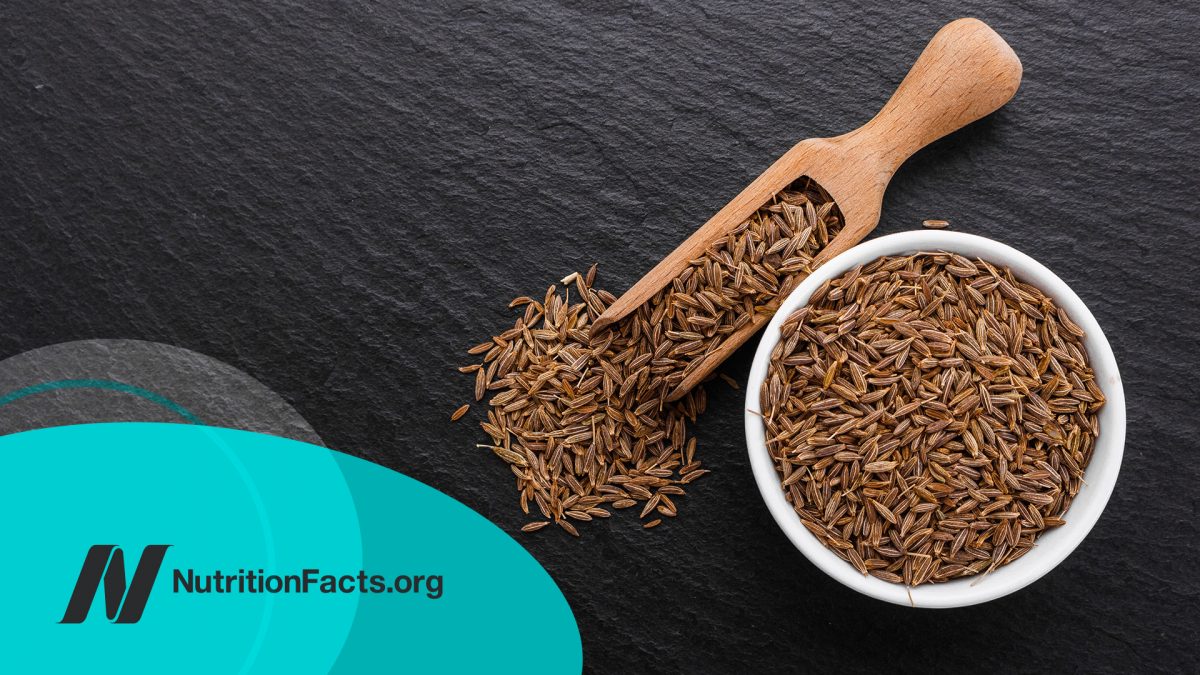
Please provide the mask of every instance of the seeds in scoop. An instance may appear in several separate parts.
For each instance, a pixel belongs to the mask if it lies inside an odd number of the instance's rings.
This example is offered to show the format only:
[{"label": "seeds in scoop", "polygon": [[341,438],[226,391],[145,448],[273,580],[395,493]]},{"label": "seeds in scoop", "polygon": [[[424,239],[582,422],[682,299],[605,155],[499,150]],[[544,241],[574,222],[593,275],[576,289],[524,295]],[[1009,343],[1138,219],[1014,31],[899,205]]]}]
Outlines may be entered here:
[{"label": "seeds in scoop", "polygon": [[831,550],[866,575],[911,586],[984,573],[1023,556],[1046,529],[1063,524],[1063,516],[1081,487],[1099,430],[1097,414],[1105,400],[1086,357],[1081,330],[1044,292],[1015,278],[1009,269],[947,253],[936,252],[877,259],[823,285],[782,327],[760,394],[769,447],[785,493],[806,527]]},{"label": "seeds in scoop", "polygon": [[470,407],[470,404],[464,404],[453,412],[451,416],[451,421],[456,421],[462,418],[468,411]]},{"label": "seeds in scoop", "polygon": [[641,518],[676,515],[678,506],[665,495],[683,496],[682,486],[708,473],[695,457],[696,444],[687,427],[706,407],[706,394],[700,386],[673,403],[666,400],[674,389],[726,336],[750,322],[756,313],[772,312],[775,303],[809,273],[818,254],[840,230],[843,220],[829,196],[809,180],[779,194],[733,231],[711,245],[670,284],[641,307],[599,335],[591,335],[590,324],[617,298],[594,287],[596,268],[568,276],[538,299],[522,297],[510,304],[521,313],[512,327],[469,351],[483,360],[474,369],[477,401],[490,395],[488,418],[480,424],[493,441],[487,447],[511,466],[524,512],[531,506],[572,535],[579,536],[575,524],[610,515],[603,505],[622,510],[642,504]]}]

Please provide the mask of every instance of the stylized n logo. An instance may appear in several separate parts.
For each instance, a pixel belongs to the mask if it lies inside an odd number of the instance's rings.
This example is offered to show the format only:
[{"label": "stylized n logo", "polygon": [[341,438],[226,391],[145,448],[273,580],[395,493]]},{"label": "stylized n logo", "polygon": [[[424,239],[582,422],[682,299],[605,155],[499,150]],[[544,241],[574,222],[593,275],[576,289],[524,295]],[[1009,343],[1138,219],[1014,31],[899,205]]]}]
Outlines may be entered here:
[{"label": "stylized n logo", "polygon": [[65,613],[60,623],[80,623],[85,620],[101,582],[103,579],[106,611],[107,617],[115,623],[135,623],[140,619],[167,549],[170,545],[149,545],[145,547],[130,584],[126,584],[124,557],[122,549],[115,545],[94,545],[89,549]]}]

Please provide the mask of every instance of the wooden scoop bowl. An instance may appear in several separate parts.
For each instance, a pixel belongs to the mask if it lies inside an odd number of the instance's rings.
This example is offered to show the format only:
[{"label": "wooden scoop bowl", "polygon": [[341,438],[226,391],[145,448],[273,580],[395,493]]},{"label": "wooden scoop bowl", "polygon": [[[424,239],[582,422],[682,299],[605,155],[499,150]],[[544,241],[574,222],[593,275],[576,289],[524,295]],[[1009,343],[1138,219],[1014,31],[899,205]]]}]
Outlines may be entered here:
[{"label": "wooden scoop bowl", "polygon": [[[1009,45],[985,23],[971,17],[947,23],[931,40],[887,103],[875,117],[858,129],[834,138],[807,139],[795,145],[609,307],[591,326],[594,335],[641,306],[676,277],[714,241],[736,228],[772,197],[801,177],[809,177],[831,195],[844,217],[844,227],[814,261],[818,265],[857,244],[878,224],[885,189],[899,166],[920,148],[996,110],[1012,97],[1020,84],[1023,66]],[[755,315],[750,323],[728,336],[672,392],[668,400],[677,400],[709,374],[769,320],[782,296]]]}]

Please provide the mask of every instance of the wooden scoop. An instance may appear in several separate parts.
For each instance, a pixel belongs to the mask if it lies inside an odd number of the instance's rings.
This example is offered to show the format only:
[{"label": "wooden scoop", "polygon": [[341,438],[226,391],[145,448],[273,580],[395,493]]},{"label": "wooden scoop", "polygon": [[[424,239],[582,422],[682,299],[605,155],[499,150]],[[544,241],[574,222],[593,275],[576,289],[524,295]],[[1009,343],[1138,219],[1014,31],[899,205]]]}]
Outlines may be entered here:
[{"label": "wooden scoop", "polygon": [[[779,192],[805,175],[831,194],[844,217],[844,227],[814,261],[818,265],[860,242],[878,224],[884,192],[897,168],[920,148],[998,109],[1014,95],[1021,81],[1022,65],[1010,46],[986,24],[971,17],[949,22],[933,37],[890,99],[875,117],[858,129],[834,138],[807,139],[794,146],[616,301],[592,324],[593,335],[640,307],[675,278],[714,241],[730,232]],[[782,296],[754,315],[750,323],[725,338],[673,391],[668,400],[677,400],[710,373],[768,321],[782,300]]]}]

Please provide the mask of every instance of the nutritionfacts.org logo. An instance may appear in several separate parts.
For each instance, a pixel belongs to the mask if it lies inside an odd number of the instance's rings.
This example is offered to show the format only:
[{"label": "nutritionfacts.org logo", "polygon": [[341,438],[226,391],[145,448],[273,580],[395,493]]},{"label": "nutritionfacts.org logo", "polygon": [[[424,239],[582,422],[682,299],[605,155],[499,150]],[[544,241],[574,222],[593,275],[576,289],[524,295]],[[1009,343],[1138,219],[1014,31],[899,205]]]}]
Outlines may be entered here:
[{"label": "nutritionfacts.org logo", "polygon": [[[361,570],[351,574],[329,574],[316,567],[307,567],[294,574],[270,574],[261,570],[240,568],[235,572],[198,573],[195,569],[174,569],[171,576],[173,593],[186,595],[295,594],[391,594],[437,600],[444,594],[444,576],[439,574],[394,575],[372,574]],[[125,555],[120,545],[99,544],[89,547],[60,624],[80,624],[87,619],[98,593],[103,593],[105,612],[109,621],[118,624],[137,623],[142,617],[170,544],[152,544],[144,548],[128,583]]]}]

